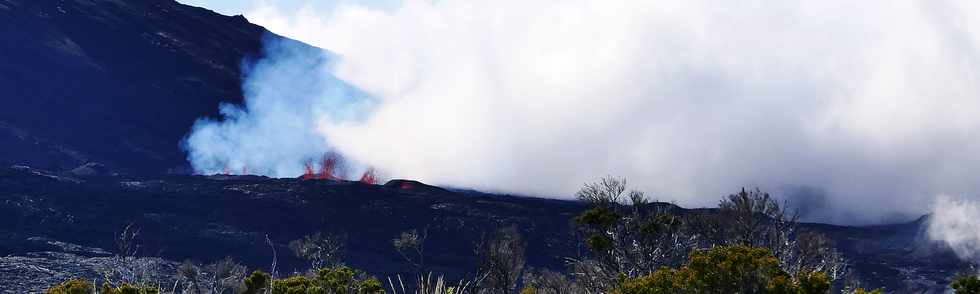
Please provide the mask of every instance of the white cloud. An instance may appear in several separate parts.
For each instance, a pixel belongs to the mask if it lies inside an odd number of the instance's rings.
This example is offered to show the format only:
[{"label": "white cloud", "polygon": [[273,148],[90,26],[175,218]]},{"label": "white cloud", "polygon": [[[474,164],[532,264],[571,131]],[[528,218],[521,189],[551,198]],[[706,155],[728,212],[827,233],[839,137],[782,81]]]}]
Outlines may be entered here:
[{"label": "white cloud", "polygon": [[941,242],[950,247],[962,260],[977,261],[980,257],[980,207],[975,200],[957,199],[947,196],[939,196],[936,201],[932,215],[929,221],[928,234],[930,239]]},{"label": "white cloud", "polygon": [[922,213],[938,191],[979,195],[980,187],[974,177],[980,170],[980,92],[977,88],[977,45],[980,38],[980,4],[968,1],[659,1],[406,1],[392,8],[380,9],[342,3],[327,10],[282,11],[266,3],[245,16],[281,34],[324,48],[340,56],[331,73],[381,100],[364,121],[317,122],[322,139],[350,158],[378,168],[395,177],[415,178],[434,183],[501,191],[568,197],[584,182],[608,174],[625,176],[650,194],[685,205],[713,205],[723,195],[748,184],[774,189],[792,185],[823,187],[837,216],[863,222],[894,213]]}]

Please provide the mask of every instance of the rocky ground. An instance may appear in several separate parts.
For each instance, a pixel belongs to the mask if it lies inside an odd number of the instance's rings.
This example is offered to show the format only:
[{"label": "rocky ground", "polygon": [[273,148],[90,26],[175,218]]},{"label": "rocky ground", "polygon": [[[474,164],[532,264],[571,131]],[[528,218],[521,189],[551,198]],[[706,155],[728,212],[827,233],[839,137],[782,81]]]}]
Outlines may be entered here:
[{"label": "rocky ground", "polygon": [[[153,275],[163,282],[173,275],[176,263],[188,259],[206,263],[230,255],[253,269],[271,267],[274,247],[281,272],[301,271],[307,265],[289,254],[288,242],[314,232],[327,232],[347,237],[346,263],[380,276],[412,272],[412,266],[396,253],[390,241],[402,231],[414,229],[427,231],[425,268],[454,277],[465,277],[474,268],[473,246],[485,232],[516,224],[529,241],[528,266],[562,270],[564,257],[579,257],[580,250],[572,234],[571,219],[585,208],[576,202],[508,196],[439,188],[412,181],[392,181],[382,186],[340,181],[309,181],[248,176],[174,176],[155,178],[138,178],[115,176],[81,176],[48,172],[21,166],[0,169],[0,257],[0,289],[13,293],[36,290],[68,277],[98,278],[108,269],[120,268],[114,238],[130,225],[139,229],[137,256],[153,258]],[[957,272],[965,268],[950,252],[934,246],[920,237],[925,218],[907,223],[882,226],[854,227],[805,224],[834,238],[863,285],[901,292],[941,292]]]},{"label": "rocky ground", "polygon": [[185,155],[177,145],[198,118],[217,115],[219,102],[240,103],[242,99],[240,66],[245,58],[261,58],[263,38],[280,38],[241,17],[225,16],[200,8],[188,6],[169,0],[0,0],[0,57],[0,86],[4,91],[0,98],[3,108],[0,112],[0,163],[6,165],[27,163],[35,167],[57,170],[69,169],[95,160],[126,173],[158,174],[186,171]]},{"label": "rocky ground", "polygon": [[[7,256],[1,264],[8,265],[25,260],[35,261],[51,252],[62,252],[90,258],[108,257],[117,250],[113,238],[129,225],[140,228],[138,256],[160,257],[172,261],[191,259],[201,262],[232,256],[253,268],[267,268],[274,258],[266,237],[274,244],[279,266],[284,272],[303,269],[307,265],[289,254],[288,242],[314,232],[326,232],[343,236],[348,240],[345,260],[352,266],[374,273],[406,273],[413,269],[393,248],[392,241],[400,232],[413,229],[429,232],[426,241],[426,268],[453,276],[463,276],[474,268],[473,246],[483,234],[503,226],[519,225],[526,234],[530,245],[529,266],[560,268],[564,257],[575,254],[576,248],[572,241],[570,219],[583,208],[572,202],[482,194],[464,194],[411,181],[392,181],[385,185],[368,185],[355,182],[272,179],[262,177],[218,176],[209,177],[179,176],[151,179],[111,177],[72,177],[21,167],[0,170],[0,241],[0,256]],[[21,274],[34,267],[0,268],[0,285],[43,284],[36,276],[45,275],[44,265],[34,274]],[[90,269],[76,269],[66,273],[91,273]],[[103,248],[78,250],[70,248]]]}]

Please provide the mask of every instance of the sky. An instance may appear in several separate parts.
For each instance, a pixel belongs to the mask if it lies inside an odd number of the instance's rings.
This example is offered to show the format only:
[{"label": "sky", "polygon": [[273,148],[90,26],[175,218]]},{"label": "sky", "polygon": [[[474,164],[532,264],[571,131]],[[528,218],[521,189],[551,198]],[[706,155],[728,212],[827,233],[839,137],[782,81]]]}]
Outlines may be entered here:
[{"label": "sky", "polygon": [[[284,11],[294,11],[302,9],[314,9],[322,11],[335,6],[341,3],[349,3],[355,1],[325,1],[321,0],[317,1],[305,0],[178,0],[178,2],[189,5],[207,8],[222,14],[229,15],[244,15],[257,7],[266,5],[278,7]],[[361,0],[355,2],[359,5],[370,7],[386,7],[397,6],[398,0]]]},{"label": "sky", "polygon": [[[179,0],[178,2],[189,5],[207,8],[226,15],[240,15],[244,14],[251,4],[249,1],[226,0]],[[302,0],[282,0],[283,3],[293,3],[294,6]]]},{"label": "sky", "polygon": [[435,184],[517,194],[571,198],[581,185],[607,175],[622,177],[651,198],[690,207],[715,206],[720,198],[743,187],[759,187],[802,206],[821,208],[809,219],[842,223],[872,223],[918,216],[944,204],[976,203],[980,196],[980,95],[980,4],[972,1],[701,1],[666,1],[506,0],[370,2],[211,1],[197,3],[227,13],[239,13],[277,33],[327,50],[315,53],[291,43],[269,41],[267,58],[247,67],[244,105],[222,105],[226,121],[200,120],[183,144],[196,171],[203,174],[243,169],[270,176],[293,177],[325,153],[338,153],[348,160],[350,178],[371,167],[388,177],[416,179]]}]

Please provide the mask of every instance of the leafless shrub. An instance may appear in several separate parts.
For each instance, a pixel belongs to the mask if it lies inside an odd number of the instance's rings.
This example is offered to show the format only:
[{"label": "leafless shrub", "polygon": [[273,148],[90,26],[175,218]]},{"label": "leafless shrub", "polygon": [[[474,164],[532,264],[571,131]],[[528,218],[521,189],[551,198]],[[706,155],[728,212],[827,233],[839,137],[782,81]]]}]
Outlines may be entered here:
[{"label": "leafless shrub", "polygon": [[136,256],[139,250],[140,246],[137,239],[142,231],[132,223],[126,226],[121,233],[116,236],[114,240],[117,246],[118,251],[117,254],[123,257],[129,257]]},{"label": "leafless shrub", "polygon": [[728,196],[719,203],[720,214],[727,221],[728,236],[727,243],[768,248],[778,257],[778,253],[783,248],[778,248],[795,232],[798,214],[785,211],[786,205],[781,205],[767,193],[757,189],[747,191],[743,188],[740,192]]},{"label": "leafless shrub", "polygon": [[127,284],[143,288],[157,288],[162,286],[162,282],[169,279],[169,273],[172,273],[173,267],[166,261],[160,258],[144,257],[126,257],[117,256],[108,258],[106,263],[101,265],[97,270],[101,277],[102,281],[114,286],[119,286],[123,284]]},{"label": "leafless shrub", "polygon": [[425,241],[428,236],[428,228],[422,230],[421,234],[415,229],[407,231],[401,232],[398,238],[393,239],[392,243],[396,251],[409,263],[414,267],[417,272],[421,272],[424,268],[424,257]]},{"label": "leafless shrub", "polygon": [[[625,196],[624,195],[627,189],[626,180],[612,177],[606,177],[595,183],[586,183],[581,190],[576,193],[576,198],[593,206],[610,207],[616,205],[621,204]],[[630,193],[629,197],[633,199],[635,191]]]},{"label": "leafless shrub", "polygon": [[593,259],[585,259],[581,260],[573,259],[569,259],[568,263],[573,277],[576,283],[582,291],[582,293],[604,293],[609,289],[614,288],[618,283],[620,276],[619,272],[615,271]]},{"label": "leafless shrub", "polygon": [[213,278],[213,289],[217,290],[216,293],[223,293],[227,290],[235,290],[240,289],[242,285],[241,282],[245,277],[247,272],[246,267],[236,262],[230,257],[226,257],[226,258],[209,265],[208,268]]},{"label": "leafless shrub", "polygon": [[578,285],[564,274],[549,270],[536,271],[530,271],[526,272],[523,278],[524,288],[534,288],[536,294],[575,294],[585,292]]},{"label": "leafless shrub", "polygon": [[[591,208],[575,219],[576,223],[586,237],[585,242],[592,254],[584,259],[571,259],[573,275],[582,286],[591,292],[602,291],[615,284],[623,274],[626,278],[634,278],[651,273],[664,266],[676,266],[685,262],[688,252],[696,245],[694,236],[685,229],[683,219],[670,211],[669,206],[650,202],[641,191],[632,190],[627,192],[626,180],[607,177],[596,183],[586,184],[578,193],[579,199],[590,204]],[[626,196],[629,200],[629,205],[621,203]]]},{"label": "leafless shrub", "polygon": [[809,231],[802,231],[797,234],[796,239],[796,247],[788,265],[786,271],[792,274],[796,274],[804,272],[823,272],[833,281],[841,281],[845,279],[849,271],[848,264],[840,252],[836,250],[836,245],[831,239],[820,233]]},{"label": "leafless shrub", "polygon": [[242,288],[242,281],[246,275],[246,268],[233,260],[230,256],[205,266],[201,266],[189,260],[184,262],[177,270],[177,282],[185,294],[214,294],[235,293]]},{"label": "leafless shrub", "polygon": [[111,258],[110,262],[98,270],[104,282],[114,285],[128,284],[140,287],[159,287],[162,279],[161,273],[166,272],[163,260],[158,258],[140,257],[137,256],[141,247],[139,240],[141,229],[134,224],[130,223],[125,226],[121,232],[114,237],[114,242],[117,247],[117,254]]},{"label": "leafless shrub", "polygon": [[481,285],[481,293],[507,294],[514,293],[520,281],[525,265],[525,253],[526,245],[517,227],[510,226],[499,230],[493,234],[485,235],[475,249],[478,260],[477,272],[483,279]]},{"label": "leafless shrub", "polygon": [[290,242],[289,247],[296,256],[304,259],[310,262],[311,268],[315,271],[325,267],[330,267],[338,265],[342,262],[345,249],[346,237],[342,235],[336,235],[318,232],[312,235],[308,235],[296,240]]},{"label": "leafless shrub", "polygon": [[724,221],[713,222],[720,227],[708,229],[711,234],[722,232],[723,240],[713,245],[735,244],[766,248],[779,260],[783,269],[794,276],[800,273],[817,271],[825,273],[832,281],[839,282],[845,278],[848,270],[847,262],[835,248],[833,241],[816,232],[800,231],[798,224],[798,213],[786,211],[786,203],[781,204],[768,194],[758,189],[748,190],[743,189],[738,193],[730,195],[719,203],[719,218]]},{"label": "leafless shrub", "polygon": [[576,195],[581,200],[592,207],[575,220],[586,237],[584,241],[590,249],[591,255],[582,259],[570,259],[573,276],[584,292],[597,293],[610,289],[622,278],[634,278],[649,274],[664,266],[675,267],[683,264],[692,249],[726,245],[744,245],[769,249],[779,260],[783,269],[794,276],[800,273],[814,271],[824,272],[834,281],[843,280],[848,269],[846,262],[828,238],[812,232],[800,232],[798,228],[798,214],[790,211],[768,194],[758,190],[742,190],[723,199],[716,214],[710,211],[696,211],[680,215],[670,212],[667,206],[649,202],[640,191],[629,191],[625,180],[607,177],[596,183],[586,184]]},{"label": "leafless shrub", "polygon": [[178,283],[183,282],[182,289],[184,289],[184,293],[191,294],[205,293],[202,286],[203,283],[200,269],[196,264],[189,260],[187,260],[178,268],[177,273]]}]

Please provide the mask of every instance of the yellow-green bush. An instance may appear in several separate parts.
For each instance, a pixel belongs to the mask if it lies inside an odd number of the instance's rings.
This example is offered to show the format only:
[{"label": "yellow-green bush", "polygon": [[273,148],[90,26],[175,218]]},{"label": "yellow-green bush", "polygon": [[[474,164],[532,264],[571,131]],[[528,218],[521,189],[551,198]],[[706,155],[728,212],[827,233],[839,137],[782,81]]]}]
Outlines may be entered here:
[{"label": "yellow-green bush", "polygon": [[94,289],[93,285],[89,282],[85,280],[81,279],[72,279],[64,282],[56,286],[50,288],[45,291],[45,294],[92,294]]},{"label": "yellow-green bush", "polygon": [[[72,279],[46,290],[44,294],[94,294],[94,287],[92,283],[82,279]],[[142,288],[134,286],[128,284],[124,284],[118,287],[114,287],[107,283],[104,283],[98,293],[103,294],[158,294],[160,289],[153,287],[146,287]]]},{"label": "yellow-green bush", "polygon": [[100,294],[159,294],[159,288],[150,287],[146,287],[142,288],[134,286],[127,284],[123,284],[118,287],[113,287],[107,283],[104,283],[99,293]]},{"label": "yellow-green bush", "polygon": [[348,293],[369,294],[384,293],[381,282],[374,278],[358,278],[362,275],[348,267],[341,266],[322,269],[312,276],[294,276],[283,279],[272,280],[268,274],[260,271],[253,272],[244,282],[245,286],[244,294],[255,294],[264,293],[265,289],[270,288],[272,294],[319,294]]},{"label": "yellow-green bush", "polygon": [[690,256],[688,265],[678,269],[663,268],[649,275],[624,282],[615,292],[621,294],[699,293],[783,293],[806,294],[827,293],[830,289],[830,283],[826,276],[821,273],[808,273],[794,279],[779,267],[779,262],[768,250],[743,246],[720,247],[705,251],[694,251]]},{"label": "yellow-green bush", "polygon": [[255,271],[244,280],[245,289],[242,294],[256,294],[265,293],[265,291],[270,285],[271,280],[272,280],[270,275],[257,269],[257,271]]},{"label": "yellow-green bush", "polygon": [[980,294],[980,279],[975,276],[964,276],[956,279],[950,286],[954,289],[956,294]]}]

